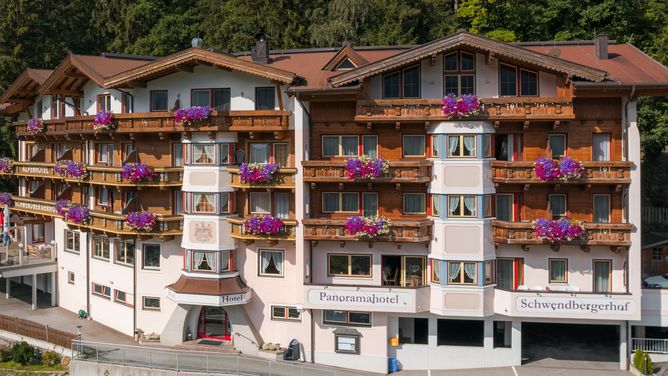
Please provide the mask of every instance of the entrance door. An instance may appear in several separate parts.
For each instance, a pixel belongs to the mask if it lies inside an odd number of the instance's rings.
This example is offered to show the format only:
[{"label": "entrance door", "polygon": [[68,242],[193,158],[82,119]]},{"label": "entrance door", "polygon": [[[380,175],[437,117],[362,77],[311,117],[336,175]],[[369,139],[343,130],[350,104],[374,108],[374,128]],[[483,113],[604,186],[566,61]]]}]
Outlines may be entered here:
[{"label": "entrance door", "polygon": [[231,340],[231,326],[226,312],[223,308],[217,307],[204,306],[201,311],[198,323],[198,338],[225,340]]}]

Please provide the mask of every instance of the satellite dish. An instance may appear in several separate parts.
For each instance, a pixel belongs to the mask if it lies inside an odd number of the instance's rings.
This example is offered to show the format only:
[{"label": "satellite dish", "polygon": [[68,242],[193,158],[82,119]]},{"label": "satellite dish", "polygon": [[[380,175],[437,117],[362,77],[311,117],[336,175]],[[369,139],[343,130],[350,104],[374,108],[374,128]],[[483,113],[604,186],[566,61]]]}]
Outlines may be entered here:
[{"label": "satellite dish", "polygon": [[203,45],[203,39],[198,37],[196,37],[191,40],[191,44],[193,48],[201,48]]}]

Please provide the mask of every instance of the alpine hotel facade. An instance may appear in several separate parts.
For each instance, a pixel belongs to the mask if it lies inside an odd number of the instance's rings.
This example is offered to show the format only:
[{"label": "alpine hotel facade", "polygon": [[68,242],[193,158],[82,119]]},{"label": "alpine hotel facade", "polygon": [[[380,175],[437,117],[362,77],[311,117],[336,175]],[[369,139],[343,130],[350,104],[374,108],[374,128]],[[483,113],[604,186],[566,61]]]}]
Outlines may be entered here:
[{"label": "alpine hotel facade", "polygon": [[[206,338],[226,341],[243,353],[258,354],[263,343],[288,344],[294,337],[302,343],[307,361],[379,372],[388,371],[388,358],[396,358],[402,369],[436,369],[517,365],[522,363],[523,338],[536,324],[561,323],[611,327],[622,368],[626,368],[632,326],[663,325],[663,308],[643,312],[640,249],[640,139],[637,122],[637,97],[668,94],[668,70],[631,45],[614,43],[602,35],[593,41],[506,44],[460,30],[455,34],[419,46],[357,47],[272,51],[263,37],[249,53],[226,54],[195,47],[161,58],[106,54],[99,56],[70,55],[54,70],[27,69],[0,97],[18,137],[18,158],[0,172],[3,179],[15,179],[18,189],[11,195],[9,227],[23,257],[17,265],[0,267],[5,280],[30,284],[53,295],[53,303],[129,335],[156,339],[169,346]],[[534,223],[559,224],[572,227],[575,237],[546,239]],[[446,95],[452,100],[476,98],[476,110],[454,115],[442,107]],[[379,171],[351,177],[351,162],[375,164]],[[366,217],[363,233],[351,231],[353,217]],[[27,261],[47,249],[53,254],[45,263]],[[576,165],[573,175],[558,172],[570,161]],[[558,175],[544,177],[536,162]],[[193,120],[195,106],[210,109]]]}]

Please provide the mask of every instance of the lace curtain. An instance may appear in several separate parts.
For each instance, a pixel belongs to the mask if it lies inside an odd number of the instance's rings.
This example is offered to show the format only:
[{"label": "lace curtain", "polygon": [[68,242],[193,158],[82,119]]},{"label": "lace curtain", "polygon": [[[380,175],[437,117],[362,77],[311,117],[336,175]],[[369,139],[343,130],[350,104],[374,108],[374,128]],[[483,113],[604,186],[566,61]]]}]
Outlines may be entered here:
[{"label": "lace curtain", "polygon": [[464,141],[464,155],[467,156],[471,156],[475,155],[475,136],[465,136],[463,137]]},{"label": "lace curtain", "polygon": [[448,278],[450,282],[455,282],[459,280],[460,279],[461,265],[461,264],[457,262],[453,262],[448,264],[449,270],[449,274]]}]

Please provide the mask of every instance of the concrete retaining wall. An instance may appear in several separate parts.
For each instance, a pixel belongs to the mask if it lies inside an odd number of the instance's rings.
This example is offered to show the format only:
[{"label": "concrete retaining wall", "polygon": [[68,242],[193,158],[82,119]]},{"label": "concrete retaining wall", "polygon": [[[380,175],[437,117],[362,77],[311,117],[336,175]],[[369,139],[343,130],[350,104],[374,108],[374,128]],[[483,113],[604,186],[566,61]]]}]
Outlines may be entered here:
[{"label": "concrete retaining wall", "polygon": [[70,364],[69,369],[69,375],[74,376],[161,376],[233,376],[229,374],[222,374],[187,372],[181,372],[165,370],[133,367],[111,364],[106,364],[84,361],[73,360]]}]

